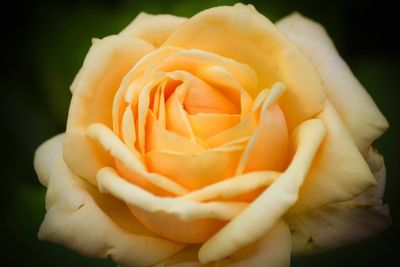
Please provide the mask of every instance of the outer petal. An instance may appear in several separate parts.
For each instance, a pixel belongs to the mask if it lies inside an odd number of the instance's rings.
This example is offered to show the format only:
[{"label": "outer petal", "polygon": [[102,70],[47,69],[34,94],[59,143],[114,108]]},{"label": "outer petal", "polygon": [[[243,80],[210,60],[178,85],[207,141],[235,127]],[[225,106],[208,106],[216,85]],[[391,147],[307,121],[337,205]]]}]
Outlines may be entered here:
[{"label": "outer petal", "polygon": [[325,125],[327,132],[325,139],[321,146],[315,159],[312,167],[301,189],[298,202],[291,210],[292,213],[301,213],[308,209],[319,207],[325,204],[350,199],[376,184],[374,177],[369,168],[367,163],[357,148],[352,139],[350,134],[332,105],[327,100],[325,110],[317,116]]},{"label": "outer petal", "polygon": [[336,108],[345,124],[350,131],[357,146],[361,152],[366,152],[371,143],[383,133],[388,126],[388,123],[364,88],[354,76],[347,65],[340,56],[335,48],[333,43],[323,28],[318,24],[296,13],[282,19],[276,24],[279,29],[287,35],[292,42],[300,48],[312,63],[316,66],[319,73],[328,92],[328,96],[330,100]]},{"label": "outer petal", "polygon": [[200,203],[177,198],[163,197],[156,196],[146,191],[141,188],[129,183],[121,177],[111,168],[102,168],[98,174],[98,183],[102,192],[108,192],[125,202],[138,219],[150,229],[172,240],[188,243],[196,243],[203,242],[223,226],[226,222],[239,214],[247,205],[247,203],[239,202],[214,202]]},{"label": "outer petal", "polygon": [[110,36],[100,40],[96,40],[87,55],[83,65],[76,78],[71,86],[73,93],[69,111],[66,133],[64,144],[64,160],[74,173],[94,183],[97,170],[102,166],[110,164],[111,160],[109,156],[104,152],[91,140],[86,135],[86,128],[91,124],[97,122],[104,123],[112,128],[112,116],[111,112],[112,108],[113,97],[119,86],[123,77],[132,67],[138,60],[148,53],[153,50],[152,46],[144,41],[132,37],[122,36]]},{"label": "outer petal", "polygon": [[172,267],[228,267],[246,267],[250,266],[259,267],[286,267],[290,266],[291,237],[289,229],[283,221],[279,221],[262,239],[239,251],[228,258],[217,262],[203,265],[198,260],[197,256],[198,250],[198,246],[189,246],[169,259],[156,265],[156,267],[163,267],[167,266]]},{"label": "outer petal", "polygon": [[[48,182],[48,190],[46,196],[46,205],[47,213],[38,233],[39,239],[46,240],[62,244],[87,256],[103,258],[110,256],[121,266],[148,266],[166,258],[182,249],[183,245],[160,238],[150,232],[134,218],[123,203],[110,196],[99,194],[96,188],[75,175],[70,171],[63,161],[61,153],[53,156],[54,160]],[[53,147],[59,145],[56,141],[62,137],[57,137],[41,146],[42,151],[54,151]],[[36,157],[38,162],[42,162],[48,155],[39,152]],[[39,176],[44,174],[39,172]]]},{"label": "outer petal", "polygon": [[170,15],[153,15],[142,12],[119,34],[121,35],[132,36],[140,38],[158,47],[169,37],[169,35],[185,22],[187,18]]},{"label": "outer petal", "polygon": [[206,242],[202,246],[199,253],[199,258],[202,263],[207,263],[220,260],[231,255],[240,249],[260,239],[279,221],[281,217],[297,200],[299,190],[310,167],[319,146],[324,136],[325,131],[323,125],[319,120],[313,119],[305,122],[298,127],[291,136],[291,148],[295,153],[291,163],[287,170],[253,202],[249,206]]},{"label": "outer petal", "polygon": [[45,142],[35,151],[34,162],[34,168],[42,185],[48,186],[48,182],[50,177],[51,170],[54,164],[59,158],[62,154],[63,142],[64,138],[64,134],[60,134],[53,137]]},{"label": "outer petal", "polygon": [[378,233],[387,227],[391,222],[389,214],[389,209],[387,205],[382,205],[382,194],[384,190],[386,173],[383,158],[372,149],[368,153],[367,158],[371,171],[373,172],[378,184],[352,199],[351,200],[329,204],[319,208],[300,214],[294,216],[288,215],[285,219],[291,229],[293,241],[293,254],[303,254],[314,253],[337,248],[356,242],[360,241]]},{"label": "outer petal", "polygon": [[203,11],[191,18],[174,32],[162,46],[176,46],[186,48],[195,48],[212,52],[246,64],[253,68],[259,77],[259,89],[270,88],[273,83],[281,81],[287,85],[288,89],[279,103],[284,111],[290,130],[303,121],[310,118],[322,110],[325,92],[320,79],[314,67],[298,49],[267,19],[255,10],[254,7],[238,4],[233,7],[226,6],[213,8]]}]

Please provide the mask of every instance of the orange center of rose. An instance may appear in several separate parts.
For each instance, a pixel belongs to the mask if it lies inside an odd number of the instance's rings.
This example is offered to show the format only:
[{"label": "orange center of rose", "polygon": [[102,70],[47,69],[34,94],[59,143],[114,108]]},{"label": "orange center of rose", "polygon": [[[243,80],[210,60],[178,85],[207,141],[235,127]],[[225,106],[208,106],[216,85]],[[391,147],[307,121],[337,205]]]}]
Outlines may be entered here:
[{"label": "orange center of rose", "polygon": [[[114,99],[113,114],[113,130],[131,151],[139,157],[149,172],[164,176],[191,191],[246,173],[265,170],[282,171],[286,166],[286,160],[288,137],[285,119],[277,101],[281,84],[270,89],[258,90],[256,76],[248,66],[210,53],[196,50],[181,50],[174,47],[160,50],[143,58],[125,78]],[[170,193],[160,189],[126,168],[116,159],[117,170],[124,178],[158,195],[170,195]],[[258,195],[259,191],[236,197],[249,201]]]}]

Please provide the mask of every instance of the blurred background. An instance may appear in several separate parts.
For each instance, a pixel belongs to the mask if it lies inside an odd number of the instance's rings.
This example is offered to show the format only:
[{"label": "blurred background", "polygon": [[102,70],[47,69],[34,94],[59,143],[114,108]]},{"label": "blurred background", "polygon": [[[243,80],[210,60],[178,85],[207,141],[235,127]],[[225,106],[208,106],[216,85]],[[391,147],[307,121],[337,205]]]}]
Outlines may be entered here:
[{"label": "blurred background", "polygon": [[[191,16],[208,7],[233,4],[237,1],[223,0],[184,1],[180,0],[156,1],[105,1],[30,1],[24,4],[20,2],[2,9],[2,43],[4,47],[1,55],[3,70],[1,102],[2,139],[2,169],[0,203],[0,266],[114,266],[111,260],[88,259],[61,246],[37,240],[36,234],[45,213],[44,205],[45,189],[39,183],[32,167],[34,150],[45,140],[56,134],[64,131],[70,98],[69,86],[80,67],[93,37],[99,38],[118,32],[141,11],[152,13],[167,13],[183,16]],[[390,205],[393,224],[384,232],[361,243],[339,250],[312,257],[293,259],[292,267],[313,266],[395,266],[400,246],[400,206],[399,136],[399,87],[400,71],[398,33],[398,15],[394,4],[388,0],[374,1],[294,1],[283,0],[279,1],[242,1],[252,4],[262,13],[274,21],[294,11],[298,11],[324,25],[334,41],[339,51],[389,120],[391,127],[374,145],[385,157],[387,168],[387,187],[384,201]]]}]

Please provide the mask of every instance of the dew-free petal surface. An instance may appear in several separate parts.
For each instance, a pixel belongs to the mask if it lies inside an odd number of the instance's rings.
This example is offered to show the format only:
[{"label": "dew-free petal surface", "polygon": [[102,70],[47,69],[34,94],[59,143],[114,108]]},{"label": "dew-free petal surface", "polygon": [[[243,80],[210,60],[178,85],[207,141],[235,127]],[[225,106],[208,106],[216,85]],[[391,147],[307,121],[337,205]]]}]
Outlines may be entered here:
[{"label": "dew-free petal surface", "polygon": [[279,221],[262,239],[240,250],[226,259],[216,262],[205,264],[201,264],[198,260],[198,246],[187,246],[186,248],[165,261],[164,261],[154,266],[156,267],[163,267],[167,266],[174,267],[246,267],[250,266],[259,267],[290,267],[291,236],[289,230],[289,229],[283,221]]},{"label": "dew-free petal surface", "polygon": [[361,241],[378,233],[386,228],[391,222],[388,205],[383,205],[382,200],[382,196],[385,186],[386,171],[382,156],[371,148],[367,156],[367,160],[378,184],[349,200],[328,204],[310,211],[292,216],[289,214],[284,219],[291,229],[293,241],[293,246],[292,255],[316,253],[339,248],[353,243]]},{"label": "dew-free petal surface", "polygon": [[[95,140],[97,140],[104,150],[121,163],[120,167],[127,170],[127,173],[133,173],[126,178],[131,180],[140,184],[142,179],[143,180],[174,195],[181,195],[187,193],[187,189],[167,178],[157,174],[148,172],[146,167],[138,156],[130,151],[114,133],[106,126],[102,124],[92,124],[87,131],[89,136]],[[115,166],[111,164],[107,166]]]},{"label": "dew-free petal surface", "polygon": [[255,200],[243,211],[206,242],[202,246],[199,253],[199,258],[202,263],[207,263],[220,260],[231,255],[242,248],[262,238],[280,219],[283,214],[297,201],[299,189],[302,185],[325,134],[325,129],[323,123],[317,119],[313,119],[305,122],[298,126],[291,136],[290,143],[290,148],[294,155],[292,160],[287,170]]},{"label": "dew-free petal surface", "polygon": [[182,242],[195,243],[203,242],[218,230],[229,220],[233,218],[243,210],[247,205],[247,203],[241,202],[216,202],[199,203],[178,198],[164,197],[159,197],[148,192],[137,186],[128,182],[120,176],[111,168],[102,168],[97,175],[98,183],[102,192],[107,192],[125,202],[140,221],[150,229],[170,239]]},{"label": "dew-free petal surface", "polygon": [[35,152],[34,161],[34,168],[38,176],[39,180],[42,185],[47,186],[50,176],[50,174],[55,162],[62,156],[63,142],[64,138],[64,134],[59,134],[49,139],[45,142],[39,146]]},{"label": "dew-free petal surface", "polygon": [[248,65],[257,73],[259,84],[258,89],[268,88],[274,83],[278,81],[284,82],[288,88],[280,103],[287,119],[290,131],[303,121],[310,118],[322,110],[325,97],[325,90],[315,68],[301,52],[289,41],[285,35],[278,30],[272,22],[256,11],[253,6],[240,4],[231,7],[227,6],[211,8],[201,12],[191,18],[174,32],[167,39],[163,46],[177,46],[185,48],[194,48],[212,52]]},{"label": "dew-free petal surface", "polygon": [[123,77],[133,66],[137,62],[145,55],[155,49],[152,45],[142,40],[133,37],[121,36],[109,36],[99,40],[95,40],[86,57],[82,67],[74,81],[71,87],[73,94],[69,110],[67,125],[64,143],[64,158],[66,163],[73,172],[94,184],[97,170],[101,167],[110,164],[111,158],[95,143],[86,136],[86,128],[91,124],[96,122],[105,124],[112,128],[112,108],[113,98],[121,82]]},{"label": "dew-free petal surface", "polygon": [[340,115],[346,126],[350,131],[357,146],[361,152],[365,152],[374,140],[380,136],[385,131],[388,126],[388,122],[381,113],[372,99],[360,83],[354,76],[348,66],[340,56],[334,46],[332,41],[322,26],[303,16],[297,13],[295,13],[280,20],[276,24],[279,29],[288,36],[293,43],[298,46],[311,62],[315,65],[327,91],[328,97]]},{"label": "dew-free petal surface", "polygon": [[375,178],[370,170],[366,161],[355,144],[350,134],[332,105],[327,101],[324,111],[317,116],[324,124],[327,131],[326,136],[315,158],[311,169],[301,189],[298,201],[290,212],[297,213],[333,202],[342,201],[350,199],[376,184]]},{"label": "dew-free petal surface", "polygon": [[[54,161],[48,179],[46,199],[46,208],[47,212],[38,234],[39,239],[58,243],[89,257],[105,258],[110,256],[121,266],[148,266],[165,259],[181,250],[184,246],[156,236],[138,222],[123,203],[109,195],[100,194],[97,188],[72,173],[63,161],[61,153],[53,154]],[[37,162],[41,162],[49,156],[42,151],[52,151],[55,143],[62,141],[62,137],[59,136],[41,146],[41,152],[36,154]],[[38,172],[38,175],[48,175],[43,172]]]},{"label": "dew-free petal surface", "polygon": [[132,36],[140,38],[152,44],[156,47],[158,47],[164,42],[167,37],[187,20],[187,18],[170,15],[166,14],[160,15],[154,15],[143,12],[141,12],[128,26],[121,31],[120,35]]}]

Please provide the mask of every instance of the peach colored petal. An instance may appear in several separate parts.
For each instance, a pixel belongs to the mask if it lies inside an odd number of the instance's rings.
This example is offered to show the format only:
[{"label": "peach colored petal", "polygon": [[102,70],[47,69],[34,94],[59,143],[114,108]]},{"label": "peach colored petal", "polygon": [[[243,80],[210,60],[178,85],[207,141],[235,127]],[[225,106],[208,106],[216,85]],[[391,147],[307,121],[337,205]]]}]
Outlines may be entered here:
[{"label": "peach colored petal", "polygon": [[232,177],[244,147],[236,146],[231,147],[226,147],[223,149],[214,149],[199,153],[193,154],[181,153],[173,151],[151,151],[145,155],[145,161],[149,169],[149,171],[160,174],[183,186],[185,188],[189,190],[198,189],[213,183]]},{"label": "peach colored petal", "polygon": [[367,163],[357,148],[350,134],[332,105],[327,100],[325,109],[317,116],[324,124],[327,130],[326,138],[322,144],[315,159],[305,182],[301,189],[298,202],[290,211],[294,213],[298,213],[330,203],[350,199],[376,184],[374,177],[369,168]]},{"label": "peach colored petal", "polygon": [[[245,90],[237,79],[233,74],[228,71],[225,67],[216,65],[212,65],[207,67],[197,69],[196,75],[211,85],[215,87],[228,98],[230,98],[233,103],[237,103],[240,102],[241,116],[243,119],[251,111],[251,107],[253,103],[252,98],[249,93]],[[252,94],[256,93],[250,92]]]},{"label": "peach colored petal", "polygon": [[301,124],[291,135],[291,151],[294,151],[294,156],[287,170],[255,200],[243,211],[206,242],[202,246],[199,252],[199,258],[201,263],[207,263],[220,260],[231,255],[240,249],[262,238],[279,220],[284,213],[297,201],[299,189],[302,185],[325,134],[325,130],[321,121],[317,119],[312,119]]},{"label": "peach colored petal", "polygon": [[185,188],[163,176],[153,173],[149,173],[146,168],[146,167],[138,156],[130,151],[112,131],[106,126],[102,124],[92,124],[87,131],[88,135],[93,139],[98,141],[104,149],[106,151],[113,157],[119,161],[120,161],[123,167],[135,174],[131,179],[143,179],[157,187],[176,195],[181,195],[186,193],[187,191]]},{"label": "peach colored petal", "polygon": [[[105,258],[110,256],[117,264],[125,266],[149,266],[167,258],[181,250],[185,245],[172,242],[156,236],[135,219],[123,203],[109,195],[99,194],[97,188],[72,173],[63,161],[60,148],[64,137],[60,135],[43,144],[36,153],[35,162],[46,162],[50,157],[54,160],[48,172],[38,172],[39,178],[47,180],[46,207],[47,212],[38,234],[38,238],[64,245],[88,257]],[[39,177],[43,175],[47,177]]]},{"label": "peach colored petal", "polygon": [[198,114],[188,116],[192,128],[195,134],[201,138],[206,139],[219,133],[229,129],[236,125],[240,122],[240,115],[230,114],[201,113],[196,113]]},{"label": "peach colored petal", "polygon": [[176,198],[162,197],[158,197],[128,182],[117,174],[112,168],[103,168],[98,174],[98,183],[102,192],[108,192],[127,203],[137,218],[149,228],[158,233],[171,239],[190,243],[204,242],[212,234],[222,226],[226,221],[232,219],[248,205],[242,202],[217,202],[199,203]]},{"label": "peach colored petal", "polygon": [[188,118],[187,113],[184,109],[182,103],[184,97],[187,91],[187,84],[183,84],[177,88],[168,99],[165,104],[166,128],[171,131],[190,139],[195,142],[196,138],[195,137]]},{"label": "peach colored petal", "polygon": [[258,172],[252,172],[232,177],[232,178],[215,183],[207,186],[198,190],[192,191],[189,193],[180,197],[180,198],[199,202],[203,202],[208,201],[214,199],[229,199],[248,192],[251,192],[259,188],[269,186],[280,174],[279,172],[269,171],[260,171]]},{"label": "peach colored petal", "polygon": [[132,36],[140,38],[158,47],[164,42],[167,37],[187,20],[187,18],[170,15],[152,15],[147,13],[141,12],[126,28],[121,31],[120,35]]},{"label": "peach colored petal", "polygon": [[322,26],[303,16],[297,13],[295,13],[278,21],[276,25],[282,32],[286,34],[293,43],[298,46],[316,67],[322,79],[328,94],[328,97],[340,115],[346,126],[349,130],[359,150],[364,153],[375,139],[376,139],[388,128],[388,123],[364,88],[354,76],[349,68],[337,52],[332,41]]},{"label": "peach colored petal", "polygon": [[197,256],[199,247],[194,245],[189,245],[183,250],[164,261],[154,266],[157,267],[166,267],[164,266],[176,267],[245,267],[251,266],[258,267],[290,267],[291,236],[289,230],[285,223],[283,221],[279,221],[262,239],[254,243],[225,259],[220,260],[220,261],[207,264],[201,264],[198,260]]},{"label": "peach colored petal", "polygon": [[122,118],[121,126],[122,138],[125,144],[132,152],[137,153],[137,151],[135,147],[136,137],[135,122],[134,115],[132,111],[132,108],[129,104],[126,108]]},{"label": "peach colored petal", "polygon": [[180,49],[172,47],[166,48],[160,48],[149,53],[142,57],[130,71],[126,73],[114,97],[113,102],[112,110],[113,130],[119,135],[119,128],[120,118],[122,115],[123,109],[121,109],[125,102],[131,104],[133,107],[137,105],[139,95],[143,87],[145,82],[148,82],[148,75],[153,74],[154,72],[154,65],[162,59],[176,53]]},{"label": "peach colored petal", "polygon": [[[217,77],[222,78],[226,86],[237,87],[237,84],[233,83],[235,79],[241,87],[242,87],[254,98],[258,92],[258,81],[257,76],[253,69],[247,65],[226,57],[206,51],[195,49],[180,49],[176,53],[165,58],[159,62],[157,69],[161,71],[168,72],[178,70],[189,72],[196,76],[201,78],[208,82],[212,83],[214,85],[222,85],[216,79]],[[161,49],[166,49],[171,47],[164,47]],[[221,72],[221,66],[225,70]],[[234,80],[230,78],[234,76]]]},{"label": "peach colored petal", "polygon": [[240,103],[234,103],[227,95],[222,92],[217,89],[219,88],[214,88],[198,78],[187,72],[179,71],[175,71],[167,74],[169,76],[174,79],[178,80],[182,80],[184,85],[188,88],[183,100],[183,104],[186,110],[189,114],[206,113],[233,114],[240,114]]},{"label": "peach colored petal", "polygon": [[254,114],[250,114],[238,124],[231,128],[221,132],[206,139],[206,143],[211,147],[218,147],[225,146],[230,143],[240,142],[247,141],[253,133],[257,126],[257,121],[253,115]]},{"label": "peach colored petal", "polygon": [[150,44],[139,39],[124,36],[110,36],[94,42],[86,57],[82,67],[72,85],[73,95],[70,106],[64,145],[64,158],[68,166],[78,175],[95,184],[95,176],[98,169],[111,163],[111,158],[98,147],[99,146],[86,136],[86,129],[90,124],[98,122],[111,126],[112,122],[112,118],[111,114],[113,97],[119,86],[123,77],[136,62],[145,55],[154,49]]},{"label": "peach colored petal", "polygon": [[259,123],[247,145],[239,163],[236,169],[236,174],[239,174],[243,172],[261,170],[282,170],[286,167],[286,163],[288,140],[288,136],[286,124],[284,116],[278,104],[274,103],[283,93],[286,87],[281,83],[275,83],[272,87],[268,94],[264,97],[260,96],[260,98],[264,98],[263,102],[259,104],[256,98],[254,109],[257,105],[261,105],[259,112]]},{"label": "peach colored petal", "polygon": [[319,76],[313,65],[307,59],[269,20],[255,10],[253,6],[246,6],[242,4],[237,4],[233,7],[225,6],[212,8],[201,12],[191,18],[168,37],[163,46],[177,46],[189,49],[193,48],[207,51],[232,59],[250,66],[257,73],[259,82],[258,89],[269,88],[275,81],[282,81],[287,85],[288,89],[280,102],[289,126],[290,131],[303,121],[312,117],[322,110],[325,97],[325,91]]},{"label": "peach colored petal", "polygon": [[173,151],[185,153],[198,153],[206,151],[205,147],[199,144],[194,142],[190,139],[184,137],[168,130],[162,127],[161,123],[157,121],[152,112],[150,112],[148,116],[147,126],[146,133],[146,141],[147,139],[146,148],[146,152],[155,151]]}]

